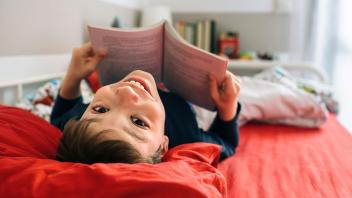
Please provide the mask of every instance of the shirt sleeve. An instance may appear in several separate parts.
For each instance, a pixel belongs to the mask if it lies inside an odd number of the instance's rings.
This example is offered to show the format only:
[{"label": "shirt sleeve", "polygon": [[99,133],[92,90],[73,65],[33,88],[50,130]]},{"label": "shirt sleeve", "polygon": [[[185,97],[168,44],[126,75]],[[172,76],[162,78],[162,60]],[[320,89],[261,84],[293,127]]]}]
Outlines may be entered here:
[{"label": "shirt sleeve", "polygon": [[66,123],[71,119],[75,118],[79,118],[82,116],[86,109],[88,105],[83,103],[82,95],[77,98],[73,99],[67,99],[63,98],[59,95],[58,95],[55,101],[55,102],[51,115],[50,119],[50,123],[52,124],[61,130],[63,130]]},{"label": "shirt sleeve", "polygon": [[212,143],[218,144],[222,146],[222,152],[221,150],[220,160],[222,160],[234,154],[239,143],[239,127],[238,120],[241,109],[241,106],[239,102],[238,104],[237,111],[235,116],[232,120],[228,121],[225,121],[221,120],[218,114],[217,115],[208,131],[204,131],[201,129],[199,129],[202,133],[201,137],[202,141]]},{"label": "shirt sleeve", "polygon": [[160,96],[164,105],[166,115],[165,126],[165,133],[169,138],[169,148],[172,148],[178,145],[187,143],[198,142],[206,142],[221,145],[222,149],[220,157],[220,161],[234,154],[234,152],[238,144],[239,139],[239,135],[238,120],[241,108],[241,105],[238,103],[237,111],[235,117],[230,121],[226,122],[222,121],[218,115],[214,120],[209,130],[205,131],[199,127],[196,118],[195,112],[191,108],[190,104],[180,97],[172,93],[166,93],[159,91]]},{"label": "shirt sleeve", "polygon": [[235,117],[231,120],[229,121],[225,121],[221,120],[218,113],[217,115],[208,131],[208,133],[212,136],[218,136],[223,142],[222,147],[223,145],[222,157],[227,157],[234,154],[239,144],[239,125],[238,121],[241,109],[241,105],[242,104],[238,103],[237,109]]}]

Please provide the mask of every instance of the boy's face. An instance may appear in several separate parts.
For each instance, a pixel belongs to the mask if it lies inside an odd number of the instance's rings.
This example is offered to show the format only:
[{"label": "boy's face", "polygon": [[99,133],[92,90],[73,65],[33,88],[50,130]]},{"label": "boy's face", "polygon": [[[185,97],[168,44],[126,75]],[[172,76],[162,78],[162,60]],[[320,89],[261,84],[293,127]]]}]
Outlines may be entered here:
[{"label": "boy's face", "polygon": [[112,130],[104,136],[104,140],[121,140],[129,143],[140,152],[143,157],[147,157],[155,153],[160,146],[165,153],[167,151],[168,139],[164,134],[165,111],[158,92],[154,78],[148,73],[139,70],[129,73],[124,79],[116,83],[108,85],[101,88],[97,91],[93,100],[84,113],[81,119],[92,119],[97,120],[91,126],[98,130],[91,130],[97,132],[104,130]]}]

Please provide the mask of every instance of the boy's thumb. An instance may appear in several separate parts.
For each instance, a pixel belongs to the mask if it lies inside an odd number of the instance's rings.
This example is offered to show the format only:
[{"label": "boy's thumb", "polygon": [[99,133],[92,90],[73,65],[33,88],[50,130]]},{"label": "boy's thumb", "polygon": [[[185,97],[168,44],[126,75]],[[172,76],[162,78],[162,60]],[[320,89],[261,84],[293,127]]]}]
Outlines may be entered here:
[{"label": "boy's thumb", "polygon": [[100,50],[96,52],[92,58],[90,60],[89,65],[94,67],[98,64],[100,60],[104,58],[104,57],[107,53],[107,50],[103,49],[100,49]]},{"label": "boy's thumb", "polygon": [[209,76],[209,89],[211,97],[214,101],[216,103],[218,101],[219,95],[217,82],[214,76],[210,75]]},{"label": "boy's thumb", "polygon": [[107,54],[108,50],[105,48],[101,48],[95,53],[103,57]]}]

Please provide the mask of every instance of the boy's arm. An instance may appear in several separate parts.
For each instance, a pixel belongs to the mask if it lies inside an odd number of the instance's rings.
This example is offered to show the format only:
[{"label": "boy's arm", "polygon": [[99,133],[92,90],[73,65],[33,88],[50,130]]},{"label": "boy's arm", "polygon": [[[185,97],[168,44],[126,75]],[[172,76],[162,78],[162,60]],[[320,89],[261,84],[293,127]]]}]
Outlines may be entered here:
[{"label": "boy's arm", "polygon": [[223,146],[222,157],[226,157],[232,155],[239,142],[239,134],[238,119],[241,108],[241,105],[237,102],[240,90],[240,80],[236,76],[232,74],[227,70],[223,82],[217,82],[213,76],[209,76],[209,87],[211,96],[216,106],[218,111],[217,115],[210,128],[208,134],[213,138],[222,143]]},{"label": "boy's arm", "polygon": [[68,69],[63,81],[53,108],[50,119],[51,123],[58,127],[58,128],[62,129],[67,121],[72,118],[76,116],[80,116],[85,109],[85,105],[82,103],[82,99],[80,89],[80,84],[82,80],[91,74],[94,70],[99,61],[103,58],[106,53],[106,50],[100,50],[95,53],[92,48],[91,43],[85,43],[82,47],[74,49],[72,55],[71,62]]},{"label": "boy's arm", "polygon": [[223,121],[218,114],[211,125],[208,132],[215,133],[221,137],[224,141],[228,143],[232,146],[237,147],[238,145],[239,138],[238,129],[238,120],[241,110],[241,105],[242,104],[238,103],[237,110],[235,117],[231,120],[227,121]]},{"label": "boy's arm", "polygon": [[75,48],[73,51],[70,65],[67,72],[62,84],[59,94],[62,98],[69,99],[74,99],[79,97],[81,93],[80,92],[80,81],[89,76],[94,70],[99,61],[105,56],[106,50],[102,49],[95,53],[90,42],[88,42],[79,48]]},{"label": "boy's arm", "polygon": [[216,134],[228,144],[232,147],[235,148],[238,146],[239,142],[239,127],[238,120],[241,109],[241,106],[239,102],[237,105],[237,111],[235,116],[232,120],[228,121],[223,121],[218,114],[214,120],[208,131],[210,133],[214,133]]},{"label": "boy's arm", "polygon": [[201,129],[200,128],[197,136],[200,136],[196,138],[200,138],[198,141],[213,143],[217,144],[222,146],[222,152],[221,150],[220,160],[223,160],[228,157],[234,154],[237,147],[239,143],[239,129],[238,120],[241,108],[241,105],[238,103],[236,115],[235,116],[232,120],[228,121],[223,121],[218,114],[214,120],[211,126],[207,132],[205,132]]},{"label": "boy's arm", "polygon": [[89,104],[84,104],[81,96],[75,99],[68,100],[63,98],[58,95],[55,101],[55,102],[51,115],[50,119],[50,123],[52,124],[61,130],[63,130],[65,125],[70,119],[75,118],[75,117],[80,118],[86,109],[88,105]]}]

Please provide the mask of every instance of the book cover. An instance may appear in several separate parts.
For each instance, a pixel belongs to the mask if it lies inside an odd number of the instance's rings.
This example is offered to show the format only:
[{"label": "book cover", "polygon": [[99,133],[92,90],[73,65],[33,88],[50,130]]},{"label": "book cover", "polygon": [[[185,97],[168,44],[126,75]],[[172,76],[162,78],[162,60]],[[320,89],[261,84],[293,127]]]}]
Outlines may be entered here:
[{"label": "book cover", "polygon": [[128,28],[130,29],[88,27],[90,38],[94,49],[106,48],[108,52],[106,56],[99,64],[97,68],[99,78],[103,85],[114,83],[120,80],[129,73],[138,69],[151,73],[157,82],[163,82],[167,89],[179,95],[188,101],[210,110],[214,110],[215,106],[210,97],[208,77],[210,73],[215,76],[219,82],[223,80],[226,71],[228,60],[210,53],[196,47],[184,40],[168,22],[163,21],[158,24],[149,27],[141,28]]}]

